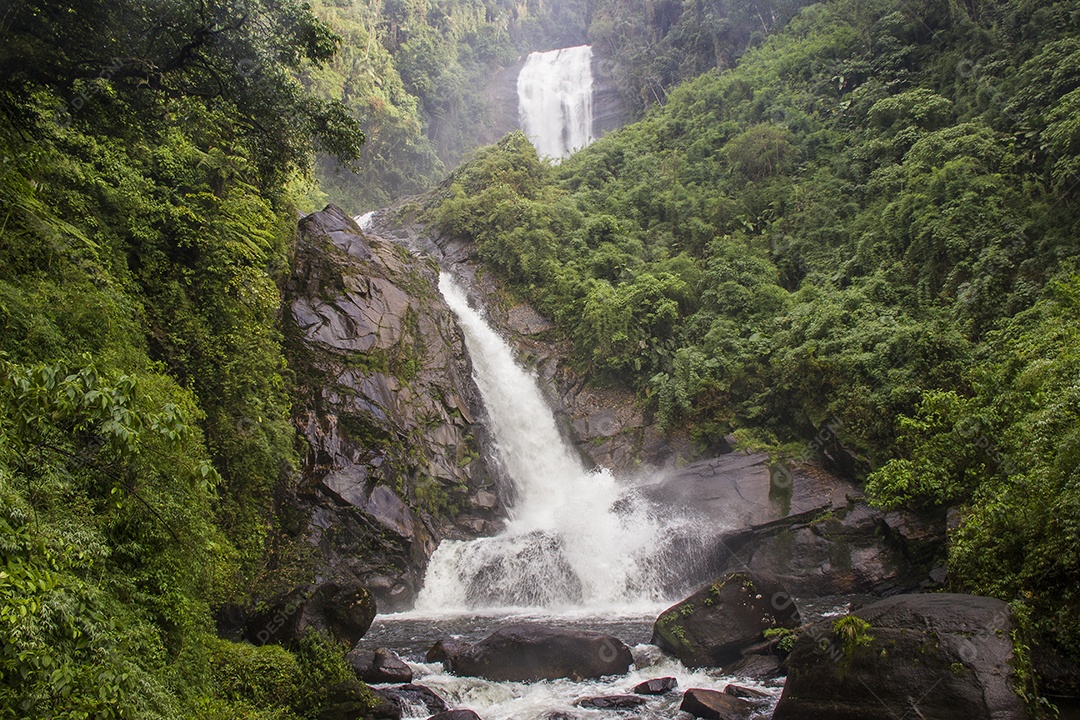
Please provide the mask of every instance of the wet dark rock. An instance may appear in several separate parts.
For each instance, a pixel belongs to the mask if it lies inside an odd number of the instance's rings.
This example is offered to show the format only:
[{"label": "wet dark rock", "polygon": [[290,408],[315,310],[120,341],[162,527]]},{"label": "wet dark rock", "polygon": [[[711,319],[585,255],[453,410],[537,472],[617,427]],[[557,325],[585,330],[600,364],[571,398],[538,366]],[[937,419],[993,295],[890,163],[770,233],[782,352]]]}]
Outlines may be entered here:
[{"label": "wet dark rock", "polygon": [[769,693],[749,687],[733,684],[728,684],[723,691],[725,694],[740,698],[752,702],[771,699]]},{"label": "wet dark rock", "polygon": [[445,701],[437,694],[425,686],[417,684],[407,684],[396,687],[386,688],[371,688],[372,692],[388,701],[398,708],[399,713],[408,705],[424,705],[430,713],[439,713],[447,711],[449,707]]},{"label": "wet dark rock", "polygon": [[788,678],[773,716],[774,720],[854,720],[872,717],[904,716],[941,720],[1019,720],[1029,717],[1026,708],[1014,689],[1013,648],[1010,633],[1013,627],[1008,606],[999,599],[944,593],[894,596],[859,609],[842,622],[829,619],[802,630],[788,659]]},{"label": "wet dark rock", "polygon": [[403,714],[400,705],[384,696],[375,689],[371,689],[375,704],[371,711],[370,716],[376,720],[401,720]]},{"label": "wet dark rock", "polygon": [[678,685],[677,679],[673,677],[661,677],[651,679],[638,684],[633,688],[633,692],[642,695],[658,695],[667,693],[677,689]]},{"label": "wet dark rock", "polygon": [[267,604],[266,609],[252,615],[248,620],[247,637],[252,643],[260,645],[271,643],[289,645],[296,644],[309,629],[325,631],[344,645],[351,647],[362,638],[374,619],[376,612],[376,603],[370,592],[357,582],[328,582],[320,585],[299,588]]},{"label": "wet dark rock", "polygon": [[743,700],[714,690],[695,688],[686,690],[679,710],[687,712],[697,717],[713,720],[742,720],[748,717],[754,709],[754,705]]},{"label": "wet dark rock", "polygon": [[515,624],[498,630],[457,656],[453,663],[455,674],[482,677],[497,681],[531,681],[566,678],[574,679],[597,678],[607,675],[625,674],[632,662],[632,656],[628,647],[615,637],[592,631]]},{"label": "wet dark rock", "polygon": [[413,670],[392,651],[385,648],[378,648],[371,650],[360,648],[355,648],[346,655],[346,659],[359,678],[368,683],[410,683],[413,678]]},{"label": "wet dark rock", "polygon": [[[283,320],[288,360],[299,390],[293,420],[310,450],[304,460],[300,482],[287,492],[282,504],[292,509],[291,538],[296,544],[317,549],[312,575],[360,582],[370,588],[384,610],[402,609],[412,603],[431,554],[441,538],[468,538],[497,531],[504,513],[498,471],[488,466],[490,440],[482,423],[484,412],[459,329],[437,288],[438,266],[373,232],[362,232],[341,209],[331,206],[301,219],[293,272],[287,285]],[[436,508],[459,508],[450,513]]]},{"label": "wet dark rock", "polygon": [[443,712],[431,716],[426,720],[481,720],[474,711],[466,709],[455,710]]},{"label": "wet dark rock", "polygon": [[710,460],[699,461],[672,473],[661,482],[640,488],[641,494],[666,512],[681,510],[702,517],[714,527],[741,528],[716,535],[698,565],[687,568],[687,574],[701,577],[742,570],[774,578],[798,598],[861,593],[887,594],[906,589],[911,591],[936,583],[930,571],[939,564],[944,551],[944,517],[920,515],[906,511],[886,513],[869,507],[860,488],[847,480],[808,463],[770,465],[767,454],[736,452]]},{"label": "wet dark rock", "polygon": [[722,667],[726,674],[756,680],[766,680],[776,678],[785,674],[781,658],[775,655],[747,655]]},{"label": "wet dark rock", "polygon": [[799,626],[799,615],[785,589],[774,581],[742,572],[725,575],[663,612],[654,624],[652,643],[673,654],[688,667],[719,666],[738,660],[743,649],[762,640],[764,630],[779,627],[793,628]]},{"label": "wet dark rock", "polygon": [[425,659],[426,662],[441,662],[447,672],[453,672],[453,666],[456,659],[459,656],[469,647],[469,644],[454,638],[441,638],[426,652]]},{"label": "wet dark rock", "polygon": [[635,708],[645,703],[645,699],[638,695],[613,695],[609,696],[597,696],[578,699],[575,703],[576,706],[592,709],[613,709],[618,710]]}]

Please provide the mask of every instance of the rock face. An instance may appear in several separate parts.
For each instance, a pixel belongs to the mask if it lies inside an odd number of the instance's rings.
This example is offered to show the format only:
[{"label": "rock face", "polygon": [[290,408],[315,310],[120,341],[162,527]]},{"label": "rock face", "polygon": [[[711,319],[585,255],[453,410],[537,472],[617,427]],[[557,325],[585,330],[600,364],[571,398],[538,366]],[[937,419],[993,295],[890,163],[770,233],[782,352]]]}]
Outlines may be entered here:
[{"label": "rock face", "polygon": [[248,640],[259,645],[271,643],[289,645],[297,643],[307,631],[313,629],[327,632],[344,645],[351,646],[361,638],[370,626],[376,614],[376,604],[370,592],[357,582],[328,582],[320,585],[299,588],[267,604],[268,608],[249,617],[246,633]]},{"label": "rock face", "polygon": [[302,218],[293,274],[286,291],[286,345],[302,401],[295,412],[295,421],[310,448],[294,503],[301,509],[293,531],[319,552],[319,574],[359,581],[371,588],[385,611],[410,605],[431,552],[442,537],[470,537],[497,531],[503,511],[500,486],[485,460],[487,437],[481,422],[483,410],[460,334],[450,311],[437,291],[437,267],[390,241],[363,232],[339,208],[330,207]]},{"label": "rock face", "polygon": [[630,113],[622,96],[619,92],[613,75],[614,61],[603,54],[603,49],[595,47],[592,62],[593,92],[593,135],[599,137],[619,128],[631,121]]},{"label": "rock face", "polygon": [[413,676],[412,669],[392,651],[385,648],[378,648],[371,650],[360,648],[355,648],[346,655],[347,661],[362,681],[369,683],[411,683]]},{"label": "rock face", "polygon": [[617,638],[598,632],[515,624],[498,630],[458,655],[453,662],[453,671],[460,675],[483,677],[491,680],[527,682],[565,678],[576,679],[595,678],[626,673],[633,660],[629,648]]},{"label": "rock face", "polygon": [[944,518],[923,518],[907,512],[885,513],[869,507],[859,487],[810,463],[770,466],[766,454],[735,452],[710,460],[698,461],[674,472],[660,482],[640,489],[643,495],[662,507],[680,507],[698,514],[712,527],[733,529],[718,532],[696,573],[714,575],[745,569],[755,574],[776,579],[796,598],[857,593],[881,593],[911,590],[930,584],[929,575],[944,544]]},{"label": "rock face", "polygon": [[773,716],[774,720],[853,720],[871,717],[916,717],[939,720],[1018,720],[1029,717],[1023,703],[1014,690],[1012,626],[1008,605],[996,599],[958,594],[898,595],[860,609],[841,621],[826,620],[802,631],[790,655],[788,679]]},{"label": "rock face", "polygon": [[786,590],[773,581],[743,573],[731,573],[720,578],[662,613],[654,624],[652,643],[673,654],[688,667],[721,666],[740,658],[741,650],[762,640],[764,630],[779,627],[793,628],[799,625],[800,617]]}]

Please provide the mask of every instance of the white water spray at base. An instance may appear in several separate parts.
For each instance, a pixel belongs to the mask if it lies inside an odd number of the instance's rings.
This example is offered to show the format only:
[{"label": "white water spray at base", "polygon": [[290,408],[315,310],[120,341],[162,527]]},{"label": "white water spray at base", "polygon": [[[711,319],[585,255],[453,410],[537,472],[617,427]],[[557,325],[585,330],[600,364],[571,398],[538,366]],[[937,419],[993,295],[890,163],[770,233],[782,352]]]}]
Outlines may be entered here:
[{"label": "white water spray at base", "polygon": [[442,612],[480,608],[525,607],[557,608],[653,605],[663,599],[668,553],[674,542],[694,535],[686,521],[658,518],[648,504],[619,485],[607,470],[588,472],[563,441],[534,377],[518,366],[508,345],[468,303],[463,292],[448,275],[442,274],[439,287],[462,328],[473,364],[475,378],[487,406],[499,454],[516,487],[516,499],[507,528],[497,536],[469,541],[443,541],[431,559],[424,586],[416,601],[417,612]]}]

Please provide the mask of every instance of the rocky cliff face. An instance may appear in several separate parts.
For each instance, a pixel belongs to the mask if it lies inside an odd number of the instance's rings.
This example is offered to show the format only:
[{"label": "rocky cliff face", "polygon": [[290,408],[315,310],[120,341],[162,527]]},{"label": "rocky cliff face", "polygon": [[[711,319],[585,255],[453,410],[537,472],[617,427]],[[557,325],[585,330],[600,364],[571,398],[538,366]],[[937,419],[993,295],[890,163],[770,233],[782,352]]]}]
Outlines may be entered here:
[{"label": "rocky cliff face", "polygon": [[300,399],[293,418],[308,446],[294,503],[302,516],[296,529],[316,552],[315,567],[324,576],[360,581],[375,594],[381,611],[408,607],[416,594],[428,558],[441,538],[490,534],[498,529],[503,512],[499,482],[487,462],[483,408],[459,330],[437,290],[437,266],[386,239],[363,233],[343,211],[333,206],[302,219],[294,270],[287,289],[285,323],[290,366],[296,374]]}]

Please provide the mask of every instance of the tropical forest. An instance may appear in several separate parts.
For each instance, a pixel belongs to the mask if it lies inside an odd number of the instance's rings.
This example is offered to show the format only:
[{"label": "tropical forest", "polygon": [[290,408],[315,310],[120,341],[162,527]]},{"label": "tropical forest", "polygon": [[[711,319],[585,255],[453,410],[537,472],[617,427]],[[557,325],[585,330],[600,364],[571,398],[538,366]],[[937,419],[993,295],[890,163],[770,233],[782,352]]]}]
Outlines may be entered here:
[{"label": "tropical forest", "polygon": [[0,719],[171,718],[278,720],[495,720],[980,718],[1000,720],[1080,717],[1080,2],[1059,0],[0,0]]}]

